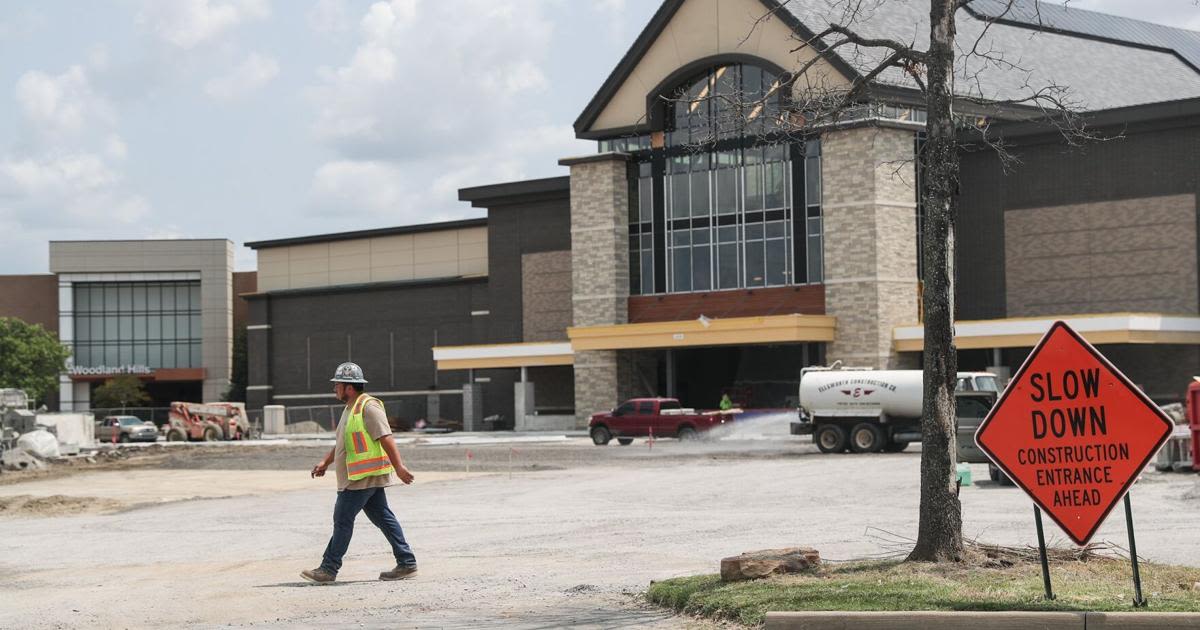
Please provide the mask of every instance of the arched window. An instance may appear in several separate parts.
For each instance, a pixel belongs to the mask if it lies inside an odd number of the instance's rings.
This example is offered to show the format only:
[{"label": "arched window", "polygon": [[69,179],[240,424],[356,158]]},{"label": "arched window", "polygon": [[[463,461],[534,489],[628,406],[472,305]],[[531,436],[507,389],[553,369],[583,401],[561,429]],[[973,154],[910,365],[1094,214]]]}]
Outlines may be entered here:
[{"label": "arched window", "polygon": [[635,294],[690,292],[803,284],[821,282],[820,143],[815,137],[804,139],[783,131],[779,121],[786,113],[788,81],[776,73],[751,64],[737,63],[708,68],[681,83],[660,99],[664,143],[661,148],[635,151],[637,179],[630,210],[631,291]]},{"label": "arched window", "polygon": [[785,109],[787,92],[789,84],[787,77],[754,65],[744,64],[731,64],[711,68],[663,97],[666,102],[664,125],[668,133],[667,146],[699,145],[710,144],[719,140],[750,136],[759,136],[781,131],[780,119]]}]

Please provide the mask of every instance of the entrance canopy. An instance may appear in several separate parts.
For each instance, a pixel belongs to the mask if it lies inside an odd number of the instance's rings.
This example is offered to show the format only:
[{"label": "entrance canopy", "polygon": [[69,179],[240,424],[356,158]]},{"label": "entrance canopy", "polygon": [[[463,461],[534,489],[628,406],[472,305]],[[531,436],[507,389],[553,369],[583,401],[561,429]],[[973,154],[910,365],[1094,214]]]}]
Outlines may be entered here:
[{"label": "entrance canopy", "polygon": [[433,354],[438,370],[482,369],[574,365],[574,352],[589,350],[672,348],[751,344],[768,344],[814,342],[831,342],[834,338],[836,319],[830,315],[784,315],[724,318],[700,318],[691,320],[567,328],[568,342],[542,342],[434,347]]},{"label": "entrance canopy", "polygon": [[573,350],[605,350],[755,344],[810,342],[831,342],[834,338],[836,318],[832,316],[792,314],[756,317],[710,318],[702,317],[692,320],[567,328]]},{"label": "entrance canopy", "polygon": [[[1092,344],[1200,344],[1200,317],[1146,313],[1111,313],[1060,317],[1012,318],[991,320],[961,321],[955,323],[955,343],[958,349],[979,349],[1021,347],[1034,347],[1055,321],[1064,321]],[[893,344],[897,351],[921,351],[923,347],[923,325],[895,327],[893,334]]]},{"label": "entrance canopy", "polygon": [[529,343],[495,344],[463,346],[445,346],[433,348],[434,359],[438,370],[484,369],[499,368],[573,365],[573,355],[571,344],[566,342],[534,342]]}]

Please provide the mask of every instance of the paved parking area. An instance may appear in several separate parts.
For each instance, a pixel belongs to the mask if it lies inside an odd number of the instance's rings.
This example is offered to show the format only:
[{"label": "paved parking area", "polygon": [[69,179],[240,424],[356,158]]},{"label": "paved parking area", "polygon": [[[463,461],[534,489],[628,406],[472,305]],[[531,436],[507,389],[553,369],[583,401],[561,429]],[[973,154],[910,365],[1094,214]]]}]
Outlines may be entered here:
[{"label": "paved parking area", "polygon": [[[237,484],[237,493],[203,492],[204,499],[157,502],[117,512],[46,518],[4,518],[0,549],[0,627],[157,626],[417,627],[421,628],[516,627],[671,628],[694,624],[640,604],[636,596],[651,580],[717,570],[719,558],[754,549],[799,545],[815,546],[828,560],[845,560],[889,553],[877,530],[910,537],[916,533],[919,453],[824,456],[802,442],[727,441],[689,446],[665,439],[654,446],[593,447],[580,440],[521,448],[509,472],[510,446],[477,447],[472,474],[420,476],[422,471],[465,469],[463,448],[409,448],[403,451],[419,474],[416,485],[389,490],[389,497],[420,560],[421,576],[411,581],[384,583],[374,577],[392,563],[381,535],[362,518],[337,586],[307,586],[296,574],[317,564],[329,534],[333,491],[331,479],[308,481],[306,471],[318,449],[273,450],[273,472],[260,474],[263,461],[213,454],[191,466],[179,462],[121,472],[132,487],[167,470],[191,469],[174,484]],[[1148,472],[1132,492],[1140,552],[1150,559],[1200,566],[1200,505],[1194,476]],[[975,466],[975,480],[986,480],[962,490],[965,535],[1000,544],[1034,544],[1032,506],[1019,490],[987,483],[985,466]],[[1096,538],[1125,545],[1124,519],[1111,518]],[[55,489],[89,497],[87,477],[72,477],[77,484]],[[5,486],[6,493],[37,490],[32,483]],[[194,474],[215,461],[223,472],[209,476]],[[1068,543],[1048,521],[1052,541]],[[281,482],[290,470],[302,481]],[[174,498],[188,493],[173,487]]]}]

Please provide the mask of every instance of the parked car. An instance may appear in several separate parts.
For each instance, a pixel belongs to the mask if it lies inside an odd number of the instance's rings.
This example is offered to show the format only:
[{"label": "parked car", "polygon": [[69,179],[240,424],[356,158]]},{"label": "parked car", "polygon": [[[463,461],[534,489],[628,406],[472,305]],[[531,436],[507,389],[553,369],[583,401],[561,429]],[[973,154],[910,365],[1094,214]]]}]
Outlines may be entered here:
[{"label": "parked car", "polygon": [[155,442],[158,437],[158,430],[152,422],[146,422],[135,416],[109,416],[97,422],[97,427],[95,432],[97,441],[102,442],[113,442],[113,435],[117,436],[116,441],[123,443],[132,442]]},{"label": "parked car", "polygon": [[989,468],[989,478],[1001,485],[1013,485],[1012,481],[987,457],[975,442],[975,435],[980,425],[996,403],[998,396],[996,392],[978,391],[960,391],[956,393],[957,453],[957,461],[968,463],[987,463]]},{"label": "parked car", "polygon": [[676,437],[682,440],[697,439],[701,433],[727,422],[732,422],[734,415],[717,411],[701,412],[685,408],[675,398],[637,398],[626,401],[611,411],[593,414],[589,422],[589,431],[595,445],[605,445],[615,437],[620,445],[630,445],[635,437],[648,437],[652,432],[655,437]]}]

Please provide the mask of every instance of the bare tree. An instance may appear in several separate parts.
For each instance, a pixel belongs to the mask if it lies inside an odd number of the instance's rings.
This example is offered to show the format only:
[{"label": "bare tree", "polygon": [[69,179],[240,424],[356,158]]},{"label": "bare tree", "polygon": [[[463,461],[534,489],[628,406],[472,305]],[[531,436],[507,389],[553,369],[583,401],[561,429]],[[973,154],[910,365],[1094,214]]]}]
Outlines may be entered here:
[{"label": "bare tree", "polygon": [[[1071,144],[1089,136],[1068,88],[1053,83],[1035,84],[1031,72],[992,47],[987,31],[1014,8],[1015,0],[1009,0],[999,16],[983,17],[983,31],[965,46],[958,39],[957,13],[973,0],[929,0],[929,38],[924,50],[910,42],[861,35],[855,27],[882,0],[831,0],[830,7],[841,8],[842,18],[800,44],[823,54],[850,51],[861,58],[874,51],[878,60],[841,92],[820,89],[807,107],[831,119],[862,101],[875,78],[892,69],[899,69],[925,95],[926,123],[921,166],[920,193],[924,210],[923,259],[924,388],[919,523],[916,544],[907,559],[917,561],[959,561],[962,555],[961,510],[954,473],[955,453],[955,401],[957,354],[953,336],[954,302],[954,226],[959,178],[960,131],[972,129],[979,141],[995,150],[1006,164],[1014,160],[1001,141],[990,134],[990,116],[957,117],[956,107],[970,104],[983,111],[1006,112],[1009,117],[1036,118],[1056,127]],[[996,98],[987,93],[982,75],[998,71],[1023,74],[1024,80],[1020,95]],[[795,74],[803,76],[822,59],[818,54]],[[966,86],[956,86],[956,79],[965,80]]]},{"label": "bare tree", "polygon": [[[924,210],[922,259],[924,346],[924,390],[918,539],[908,559],[915,561],[958,561],[962,558],[961,509],[955,477],[955,398],[957,355],[953,334],[954,304],[954,228],[963,135],[997,153],[1005,169],[1017,160],[991,128],[993,118],[1041,121],[1058,130],[1068,144],[1096,138],[1086,127],[1069,87],[1034,79],[1034,69],[1024,67],[996,47],[988,32],[1013,11],[1018,0],[1005,0],[1002,10],[989,16],[976,11],[973,17],[983,23],[982,31],[965,43],[959,41],[957,13],[975,0],[929,0],[929,33],[927,45],[918,45],[916,33],[910,42],[865,34],[859,29],[886,0],[824,0],[829,26],[800,41],[794,51],[812,50],[810,60],[768,88],[752,94],[740,92],[677,94],[672,98],[692,106],[705,99],[720,99],[719,115],[706,134],[692,139],[698,151],[728,134],[762,131],[762,118],[770,118],[765,132],[788,141],[802,141],[811,134],[872,112],[872,88],[882,77],[903,78],[924,95],[926,113],[925,136],[920,162],[920,198]],[[838,55],[860,71],[848,84],[829,81],[823,69],[830,54]],[[989,89],[983,77],[1003,73],[1013,88],[1000,95]],[[788,107],[770,109],[784,89],[790,96]],[[1032,35],[1041,29],[1040,0],[1032,0],[1037,25]],[[754,28],[777,16],[772,12],[760,17]],[[802,0],[784,0],[781,5]]]}]

